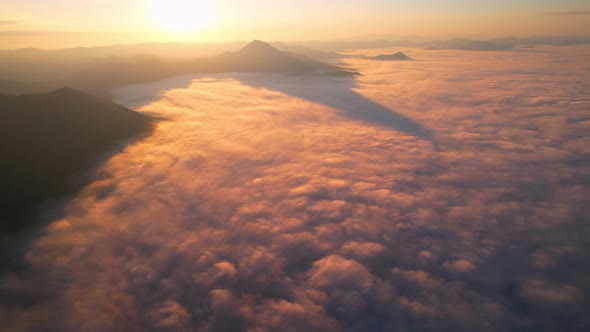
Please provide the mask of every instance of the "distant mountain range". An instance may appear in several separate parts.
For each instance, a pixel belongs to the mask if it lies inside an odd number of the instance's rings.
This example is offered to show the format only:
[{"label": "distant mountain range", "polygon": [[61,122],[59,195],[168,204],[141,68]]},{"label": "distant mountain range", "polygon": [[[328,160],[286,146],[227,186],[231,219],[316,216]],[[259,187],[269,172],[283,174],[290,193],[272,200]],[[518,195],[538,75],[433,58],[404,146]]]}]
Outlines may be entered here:
[{"label": "distant mountain range", "polygon": [[302,54],[286,51],[282,51],[265,42],[255,40],[250,43],[240,50],[235,52],[227,52],[211,58],[195,60],[194,65],[201,71],[226,72],[278,72],[299,73],[310,72],[337,71],[342,69],[335,66],[329,65]]},{"label": "distant mountain range", "polygon": [[224,53],[216,56],[186,61],[177,61],[173,62],[147,58],[132,62],[98,64],[81,72],[67,81],[67,85],[81,88],[85,91],[89,91],[108,98],[111,89],[116,86],[151,81],[184,74],[202,74],[232,72],[277,72],[298,74],[307,73],[314,73],[341,75],[345,74],[350,75],[356,74],[342,69],[296,53],[281,51],[267,43],[259,41],[254,41],[237,51]]},{"label": "distant mountain range", "polygon": [[412,59],[402,52],[398,52],[394,54],[392,54],[380,55],[373,58],[374,60],[385,61],[403,61],[412,60]]},{"label": "distant mountain range", "polygon": [[167,61],[145,55],[122,59],[110,58],[92,61],[87,67],[77,68],[65,77],[61,77],[54,81],[34,82],[27,85],[16,81],[4,81],[5,90],[0,91],[14,91],[20,89],[27,91],[45,91],[49,88],[57,88],[63,86],[71,86],[104,97],[110,97],[110,90],[114,87],[122,85],[151,81],[186,74],[237,72],[273,72],[294,73],[298,74],[315,72],[324,75],[355,75],[337,66],[327,64],[301,54],[285,51],[281,51],[267,43],[259,41],[253,41],[238,51],[228,52],[215,56],[182,61]]},{"label": "distant mountain range", "polygon": [[15,56],[21,58],[26,57],[30,59],[45,59],[49,58],[58,59],[64,59],[70,61],[86,61],[99,58],[118,57],[134,57],[140,55],[147,55],[174,60],[185,60],[200,57],[214,56],[223,52],[240,48],[249,42],[209,43],[197,43],[167,42],[165,43],[152,43],[122,44],[106,46],[92,47],[79,47],[54,50],[48,50],[36,48],[24,48],[13,50],[0,50],[0,58],[11,56]]},{"label": "distant mountain range", "polygon": [[340,52],[344,50],[348,50],[391,47],[415,47],[431,49],[448,49],[471,50],[508,50],[523,46],[534,45],[540,46],[544,45],[549,46],[568,46],[586,44],[590,44],[590,37],[578,36],[534,36],[530,37],[513,37],[489,39],[485,40],[458,38],[443,40],[430,40],[425,38],[413,37],[404,39],[403,37],[358,40],[330,41],[302,41],[297,44],[321,51],[331,51]]},{"label": "distant mountain range", "polygon": [[345,58],[347,56],[334,52],[325,52],[316,50],[309,47],[304,46],[300,45],[294,45],[286,44],[278,42],[275,42],[270,45],[280,50],[298,54],[302,55],[318,60],[328,60]]},{"label": "distant mountain range", "polygon": [[5,234],[26,228],[36,217],[35,208],[49,199],[54,199],[70,193],[79,188],[82,183],[73,181],[75,175],[79,175],[116,146],[119,142],[150,133],[153,127],[153,119],[106,100],[69,88],[64,88],[49,93],[14,96],[0,94],[0,195],[0,233]]},{"label": "distant mountain range", "polygon": [[[411,37],[405,40],[398,36],[392,39],[324,41],[305,41],[294,43],[272,43],[273,51],[266,49],[270,53],[278,54],[274,50],[284,52],[281,66],[276,62],[271,62],[266,66],[257,65],[255,61],[238,58],[253,52],[227,52],[246,45],[246,50],[254,49],[243,42],[198,44],[188,43],[151,43],[88,48],[73,48],[61,50],[44,50],[33,48],[13,50],[0,50],[0,92],[14,94],[50,91],[63,86],[73,86],[108,98],[110,87],[122,84],[142,82],[181,74],[225,72],[233,70],[238,71],[269,71],[284,70],[294,72],[322,67],[317,64],[311,64],[310,58],[316,61],[332,61],[347,57],[339,52],[358,49],[393,47],[417,47],[434,50],[449,49],[476,51],[503,51],[540,45],[568,46],[590,43],[590,38],[574,36],[534,37],[519,38],[515,37],[480,40],[469,39],[429,40],[425,38]],[[334,75],[347,75],[346,71],[333,67],[323,67],[323,71],[333,71]],[[299,63],[287,59],[297,58]],[[211,54],[222,54],[217,56]]]}]

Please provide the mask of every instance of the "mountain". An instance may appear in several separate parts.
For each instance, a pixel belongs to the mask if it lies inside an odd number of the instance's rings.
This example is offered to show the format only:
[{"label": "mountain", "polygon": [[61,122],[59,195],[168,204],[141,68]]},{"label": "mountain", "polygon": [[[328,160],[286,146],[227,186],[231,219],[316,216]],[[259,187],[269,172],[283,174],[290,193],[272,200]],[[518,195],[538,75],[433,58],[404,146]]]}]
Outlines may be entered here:
[{"label": "mountain", "polygon": [[149,133],[153,126],[153,119],[130,110],[124,107],[70,88],[64,88],[49,93],[12,96],[0,94],[0,194],[0,229],[1,233],[23,230],[36,218],[35,210],[43,203],[70,193],[81,186],[71,181],[93,166],[97,161],[123,141]]},{"label": "mountain", "polygon": [[264,42],[255,40],[236,52],[227,52],[211,59],[205,59],[205,63],[213,70],[217,72],[277,72],[298,73],[318,71],[330,71],[339,70],[339,68],[313,59],[304,55],[285,51],[281,51],[269,44]]},{"label": "mountain", "polygon": [[78,47],[55,50],[47,50],[35,48],[24,48],[12,50],[0,50],[0,60],[5,60],[11,57],[44,59],[49,58],[73,60],[91,60],[99,58],[106,58],[115,56],[122,57],[132,57],[142,54],[147,54],[161,58],[172,59],[192,59],[198,57],[202,57],[213,56],[239,47],[243,47],[248,42],[208,43],[162,42],[164,43],[157,43],[120,44],[107,46],[91,47]]},{"label": "mountain", "polygon": [[[0,78],[8,82],[0,83],[0,92],[10,93],[35,92],[43,92],[63,86],[73,86],[108,98],[110,87],[121,84],[145,82],[153,77],[159,79],[178,74],[197,73],[212,73],[220,70],[226,71],[220,63],[217,68],[207,67],[207,59],[211,60],[217,54],[242,47],[246,42],[233,43],[152,43],[85,48],[73,48],[61,50],[43,50],[34,48],[11,50],[0,50]],[[512,37],[484,40],[458,39],[444,40],[433,40],[411,36],[405,37],[390,35],[386,36],[365,36],[371,40],[301,41],[295,45],[273,44],[277,49],[293,54],[298,54],[317,60],[337,59],[342,56],[336,52],[347,50],[392,47],[419,47],[429,49],[452,49],[478,51],[511,50],[520,46],[533,45],[546,45],[561,46],[590,44],[590,38],[586,36]],[[141,54],[156,57],[159,61],[151,61]],[[132,74],[130,78],[124,77],[128,70]],[[24,84],[20,86],[11,82],[20,82]],[[113,74],[114,79],[109,79],[108,74]],[[95,76],[99,78],[95,82],[91,82]]]},{"label": "mountain", "polygon": [[380,55],[376,57],[372,59],[383,61],[401,61],[412,60],[411,58],[406,55],[402,52],[398,52],[394,54],[384,55]]},{"label": "mountain", "polygon": [[[0,92],[13,93],[49,91],[64,86],[70,86],[106,98],[110,98],[110,91],[117,86],[153,81],[184,74],[207,74],[233,72],[249,72],[320,73],[324,75],[347,76],[356,74],[332,65],[327,64],[301,54],[279,50],[267,43],[259,41],[253,41],[237,51],[223,53],[219,55],[189,60],[166,60],[145,54],[140,54],[130,57],[122,57],[112,56],[84,62],[76,61],[69,63],[66,59],[59,58],[58,53],[51,53],[51,60],[29,56],[23,62],[13,66],[1,63],[2,55],[0,50],[0,76],[5,77],[5,81],[0,83]],[[20,52],[35,54],[40,52],[44,54],[49,51],[31,50]]]},{"label": "mountain", "polygon": [[166,61],[151,57],[143,57],[116,63],[108,62],[94,64],[66,81],[61,85],[73,86],[93,93],[108,98],[112,88],[117,86],[152,81],[185,74],[205,74],[235,72],[270,72],[293,73],[317,73],[341,76],[345,75],[349,76],[356,74],[296,53],[281,51],[267,43],[259,41],[254,41],[237,51],[227,52],[216,56],[196,59],[188,61]]}]

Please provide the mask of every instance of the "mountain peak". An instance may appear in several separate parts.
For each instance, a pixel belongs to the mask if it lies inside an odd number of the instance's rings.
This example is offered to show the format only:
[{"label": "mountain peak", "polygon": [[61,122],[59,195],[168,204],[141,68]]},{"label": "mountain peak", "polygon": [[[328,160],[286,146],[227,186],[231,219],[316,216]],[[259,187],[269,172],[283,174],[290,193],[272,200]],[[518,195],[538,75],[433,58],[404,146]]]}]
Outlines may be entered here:
[{"label": "mountain peak", "polygon": [[279,50],[275,48],[268,43],[258,40],[253,40],[241,50],[242,52],[255,53],[260,53],[279,52]]},{"label": "mountain peak", "polygon": [[374,59],[379,60],[410,60],[412,59],[402,52],[398,52],[394,54],[385,55],[381,55],[374,58]]},{"label": "mountain peak", "polygon": [[317,61],[305,56],[280,50],[265,42],[254,40],[240,50],[235,52],[226,52],[216,57],[212,58],[212,63],[207,66],[208,70],[223,72],[282,72],[297,73],[319,71],[336,71],[340,70],[339,68]]}]

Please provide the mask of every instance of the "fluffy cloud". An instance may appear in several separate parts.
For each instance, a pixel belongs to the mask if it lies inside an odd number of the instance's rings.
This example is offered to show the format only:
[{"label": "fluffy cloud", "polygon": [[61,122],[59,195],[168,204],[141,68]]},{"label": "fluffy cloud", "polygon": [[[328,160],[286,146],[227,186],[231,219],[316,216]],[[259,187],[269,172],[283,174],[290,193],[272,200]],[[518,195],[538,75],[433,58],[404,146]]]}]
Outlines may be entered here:
[{"label": "fluffy cloud", "polygon": [[475,265],[469,261],[468,260],[460,259],[462,260],[452,261],[454,262],[449,261],[445,261],[443,265],[446,269],[450,271],[464,273],[464,272],[468,272],[474,269],[475,269]]},{"label": "fluffy cloud", "polygon": [[[100,168],[95,181],[68,203],[64,217],[52,223],[27,251],[27,269],[3,276],[0,297],[0,317],[9,331],[99,331],[122,330],[169,331],[368,331],[451,330],[455,331],[570,330],[590,327],[586,312],[590,253],[587,200],[590,195],[590,147],[588,143],[589,71],[586,65],[590,55],[588,47],[568,47],[538,52],[511,52],[409,51],[422,61],[395,64],[361,59],[348,60],[348,64],[365,74],[357,80],[258,74],[230,74],[207,77],[184,77],[115,91],[121,102],[142,107],[142,112],[164,117],[154,135],[129,147]],[[374,50],[375,55],[393,50]]]},{"label": "fluffy cloud", "polygon": [[525,298],[534,301],[539,301],[543,303],[561,305],[575,303],[583,299],[583,293],[577,288],[573,286],[565,284],[556,284],[537,279],[529,279],[524,281],[521,287],[521,295]]}]

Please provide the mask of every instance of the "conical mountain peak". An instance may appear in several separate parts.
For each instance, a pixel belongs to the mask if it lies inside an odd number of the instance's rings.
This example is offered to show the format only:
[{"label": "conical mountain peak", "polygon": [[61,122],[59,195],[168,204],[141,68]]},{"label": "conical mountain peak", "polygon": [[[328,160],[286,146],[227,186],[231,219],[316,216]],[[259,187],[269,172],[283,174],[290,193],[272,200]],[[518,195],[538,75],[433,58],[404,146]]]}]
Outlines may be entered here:
[{"label": "conical mountain peak", "polygon": [[269,44],[258,40],[254,40],[247,45],[241,50],[242,52],[251,53],[273,53],[280,52],[280,51]]}]

